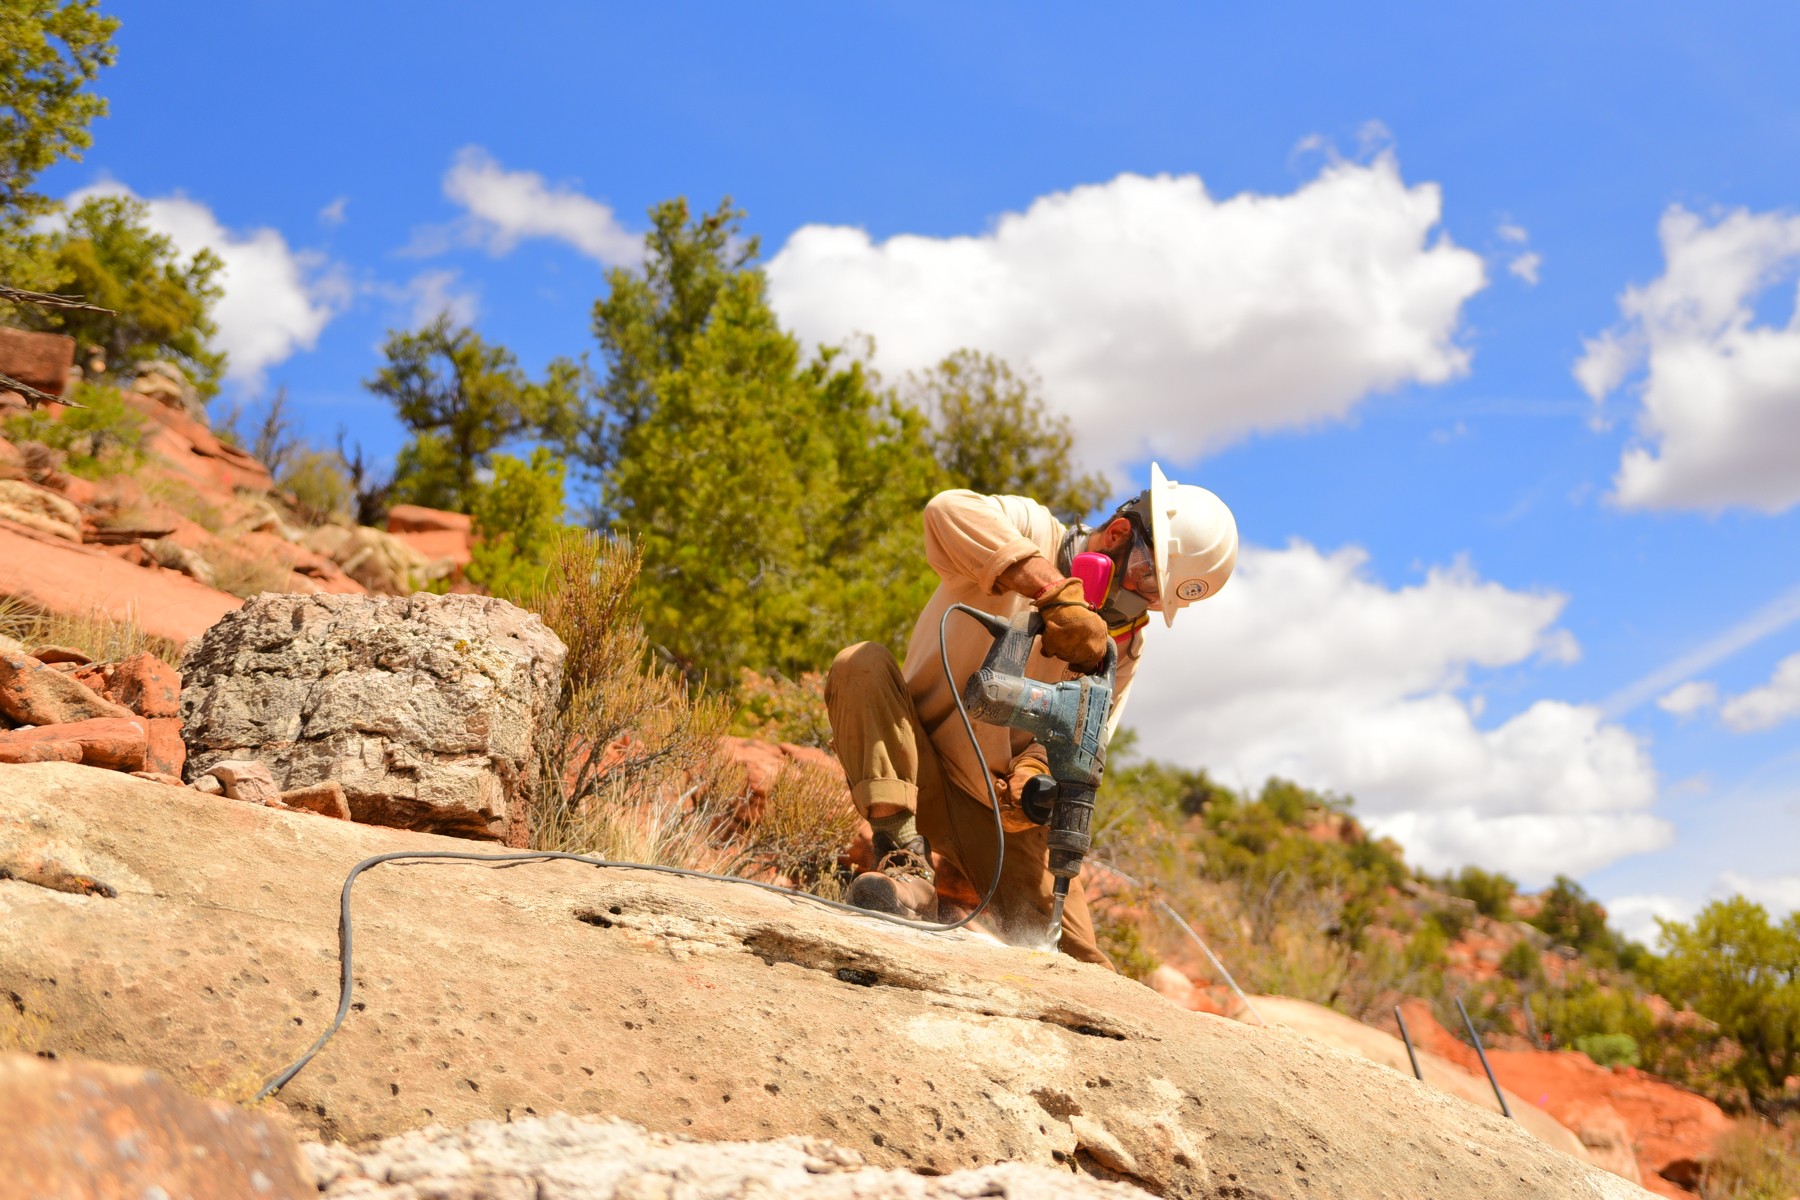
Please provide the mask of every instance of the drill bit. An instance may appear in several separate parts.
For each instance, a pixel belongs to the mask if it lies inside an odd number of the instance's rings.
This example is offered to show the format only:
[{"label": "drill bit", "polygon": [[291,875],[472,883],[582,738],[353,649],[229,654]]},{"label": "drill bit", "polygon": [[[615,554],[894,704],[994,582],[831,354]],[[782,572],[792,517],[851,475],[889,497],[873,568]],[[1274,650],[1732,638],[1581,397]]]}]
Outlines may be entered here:
[{"label": "drill bit", "polygon": [[1064,912],[1067,896],[1067,881],[1058,879],[1054,898],[1051,919],[1046,938],[1046,948],[1053,952],[1058,949],[1062,933]]}]

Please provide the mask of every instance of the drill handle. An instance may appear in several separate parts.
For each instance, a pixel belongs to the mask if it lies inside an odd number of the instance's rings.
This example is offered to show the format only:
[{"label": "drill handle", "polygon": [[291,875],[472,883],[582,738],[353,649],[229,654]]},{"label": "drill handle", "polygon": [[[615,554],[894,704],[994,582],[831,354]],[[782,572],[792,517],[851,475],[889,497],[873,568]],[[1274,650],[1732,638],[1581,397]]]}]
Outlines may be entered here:
[{"label": "drill handle", "polygon": [[1044,627],[1041,614],[1036,609],[1026,609],[1009,621],[1005,619],[958,605],[976,617],[996,637],[982,663],[982,671],[1022,677],[1034,643]]}]

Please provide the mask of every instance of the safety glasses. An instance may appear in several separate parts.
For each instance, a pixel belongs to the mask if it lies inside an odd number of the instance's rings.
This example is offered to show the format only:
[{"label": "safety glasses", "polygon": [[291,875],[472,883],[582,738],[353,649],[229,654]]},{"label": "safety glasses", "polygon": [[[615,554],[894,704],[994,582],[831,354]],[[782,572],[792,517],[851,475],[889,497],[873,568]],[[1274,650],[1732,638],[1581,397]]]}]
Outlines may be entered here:
[{"label": "safety glasses", "polygon": [[1153,553],[1137,523],[1132,521],[1133,538],[1131,547],[1126,558],[1121,576],[1122,585],[1140,596],[1148,603],[1153,604],[1160,602],[1160,587]]}]

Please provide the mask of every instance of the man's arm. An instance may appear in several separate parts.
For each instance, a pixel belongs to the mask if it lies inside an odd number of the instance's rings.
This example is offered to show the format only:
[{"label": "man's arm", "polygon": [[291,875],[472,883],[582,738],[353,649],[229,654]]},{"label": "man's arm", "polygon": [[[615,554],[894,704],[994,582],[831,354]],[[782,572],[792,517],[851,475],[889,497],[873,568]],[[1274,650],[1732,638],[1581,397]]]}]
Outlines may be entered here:
[{"label": "man's arm", "polygon": [[1032,599],[1063,578],[1046,558],[1040,554],[1021,560],[1010,567],[999,576],[999,583],[1008,590]]}]

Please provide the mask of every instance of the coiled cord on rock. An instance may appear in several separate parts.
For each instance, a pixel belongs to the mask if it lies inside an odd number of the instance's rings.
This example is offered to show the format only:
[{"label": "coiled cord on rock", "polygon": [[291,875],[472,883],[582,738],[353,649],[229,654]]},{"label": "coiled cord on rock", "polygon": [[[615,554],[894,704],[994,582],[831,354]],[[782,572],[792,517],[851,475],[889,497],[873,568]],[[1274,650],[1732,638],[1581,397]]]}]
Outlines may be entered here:
[{"label": "coiled cord on rock", "polygon": [[[863,908],[762,881],[670,866],[609,860],[563,851],[522,851],[494,853],[451,851],[399,851],[372,856],[357,863],[348,874],[340,892],[340,1002],[330,1025],[300,1057],[277,1074],[255,1095],[255,1102],[271,1096],[292,1080],[325,1046],[341,1026],[351,1009],[353,989],[353,934],[350,898],[355,881],[367,869],[398,860],[448,860],[499,863],[567,860],[604,868],[626,869],[744,885],[912,929],[941,933],[967,926],[989,907],[998,889],[1005,855],[1004,830],[992,775],[957,687],[952,679],[952,692],[963,727],[980,763],[988,791],[998,849],[992,877],[977,907],[957,921],[944,923],[919,921]],[[940,619],[940,661],[947,681],[951,677],[947,649],[947,620],[952,611],[976,611],[958,603],[945,610]]]}]

